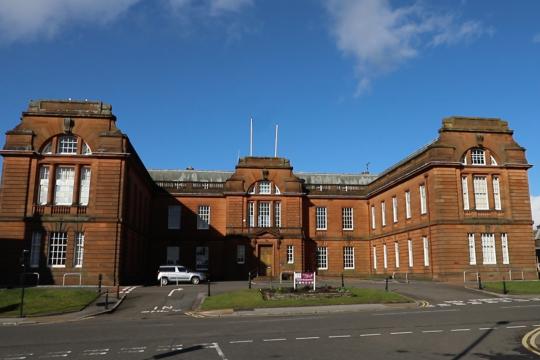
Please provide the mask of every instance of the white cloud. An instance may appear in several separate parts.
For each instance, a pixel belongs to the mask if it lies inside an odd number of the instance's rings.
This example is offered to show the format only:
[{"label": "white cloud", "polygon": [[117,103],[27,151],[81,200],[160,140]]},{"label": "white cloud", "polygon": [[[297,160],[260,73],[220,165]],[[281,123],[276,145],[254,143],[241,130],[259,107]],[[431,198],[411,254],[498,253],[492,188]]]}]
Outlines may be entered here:
[{"label": "white cloud", "polygon": [[57,34],[63,27],[70,24],[87,23],[105,24],[112,21],[140,0],[74,0],[0,0],[0,42],[12,42],[22,40],[31,40],[42,36],[50,38]]},{"label": "white cloud", "polygon": [[538,33],[534,35],[532,40],[534,44],[535,43],[540,43],[540,33]]},{"label": "white cloud", "polygon": [[536,196],[531,196],[531,203],[532,215],[535,226],[540,225],[540,195]]},{"label": "white cloud", "polygon": [[248,6],[253,5],[253,0],[168,0],[169,4],[175,12],[182,11],[187,11],[197,9],[205,15],[218,16],[228,13],[237,12]]},{"label": "white cloud", "polygon": [[481,22],[475,21],[459,22],[454,14],[441,15],[431,12],[418,3],[408,6],[393,8],[387,0],[328,0],[327,8],[333,20],[333,26],[332,30],[337,42],[337,46],[345,55],[350,56],[355,60],[356,72],[358,79],[358,95],[369,89],[372,80],[377,76],[394,70],[405,61],[416,57],[423,48],[444,45],[453,45],[461,42],[473,40],[486,34],[491,35],[494,29],[484,27]]}]

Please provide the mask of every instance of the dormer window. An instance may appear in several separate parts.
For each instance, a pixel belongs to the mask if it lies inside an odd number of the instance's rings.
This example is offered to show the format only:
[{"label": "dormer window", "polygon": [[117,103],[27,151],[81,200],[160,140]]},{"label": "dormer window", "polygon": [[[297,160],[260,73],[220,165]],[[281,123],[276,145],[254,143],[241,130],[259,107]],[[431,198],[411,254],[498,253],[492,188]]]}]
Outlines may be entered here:
[{"label": "dormer window", "polygon": [[471,154],[471,164],[474,165],[486,165],[485,152],[483,149],[475,148],[477,149],[472,149]]},{"label": "dormer window", "polygon": [[77,152],[77,137],[70,135],[63,135],[59,137],[58,146],[58,153],[61,154],[76,154]]}]

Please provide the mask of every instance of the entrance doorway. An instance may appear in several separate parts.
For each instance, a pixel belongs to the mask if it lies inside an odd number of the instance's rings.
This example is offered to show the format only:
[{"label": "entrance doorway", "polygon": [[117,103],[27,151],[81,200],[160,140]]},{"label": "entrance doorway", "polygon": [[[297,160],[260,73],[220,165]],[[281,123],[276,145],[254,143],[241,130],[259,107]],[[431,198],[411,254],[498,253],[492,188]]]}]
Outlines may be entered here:
[{"label": "entrance doorway", "polygon": [[272,276],[273,264],[273,247],[270,245],[265,245],[263,246],[259,246],[259,275],[266,276]]}]

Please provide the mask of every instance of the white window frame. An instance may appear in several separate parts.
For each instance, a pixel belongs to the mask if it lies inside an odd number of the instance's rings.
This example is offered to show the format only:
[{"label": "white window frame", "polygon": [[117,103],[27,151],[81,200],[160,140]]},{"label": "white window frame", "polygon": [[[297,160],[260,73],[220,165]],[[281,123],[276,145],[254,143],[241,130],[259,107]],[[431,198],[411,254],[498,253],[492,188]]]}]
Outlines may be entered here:
[{"label": "white window frame", "polygon": [[398,222],[398,210],[397,197],[395,196],[392,197],[392,202],[393,218],[393,222],[396,223]]},{"label": "white window frame", "polygon": [[500,191],[500,180],[499,176],[493,176],[492,182],[493,188],[494,206],[495,210],[502,210],[501,200]]},{"label": "white window frame", "polygon": [[287,245],[287,264],[294,264],[294,245]]},{"label": "white window frame", "polygon": [[490,206],[489,204],[489,200],[487,182],[487,176],[474,176],[473,179],[474,190],[475,204],[475,210],[489,210]]},{"label": "white window frame", "polygon": [[327,208],[325,207],[316,207],[316,230],[327,230]]},{"label": "white window frame", "polygon": [[481,233],[482,244],[483,264],[486,265],[495,265],[497,262],[496,258],[495,235],[492,233]]},{"label": "white window frame", "polygon": [[399,244],[398,242],[394,242],[395,261],[395,267],[398,268],[400,267],[400,260],[399,255],[400,257],[399,248]]},{"label": "white window frame", "polygon": [[30,268],[39,268],[40,262],[41,253],[41,249],[42,233],[38,231],[36,231],[32,233],[31,245],[30,250],[30,259],[29,264]]},{"label": "white window frame", "polygon": [[462,184],[463,208],[465,209],[463,210],[470,210],[469,194],[468,189],[468,177],[466,176],[462,176],[461,180]]},{"label": "white window frame", "polygon": [[281,226],[281,202],[277,201],[278,202],[274,202],[274,223],[275,227],[280,228]]},{"label": "white window frame", "polygon": [[405,199],[406,219],[410,219],[412,214],[411,211],[411,202],[410,191],[405,191]]},{"label": "white window frame", "polygon": [[169,205],[168,208],[168,229],[171,230],[176,230],[181,228],[181,206],[179,205]]},{"label": "white window frame", "polygon": [[373,269],[376,270],[377,270],[377,251],[376,246],[373,246],[373,251],[372,249],[373,257]]},{"label": "white window frame", "polygon": [[245,264],[246,256],[246,246],[241,244],[239,245],[237,245],[237,249],[236,262],[238,264]]},{"label": "white window frame", "polygon": [[344,247],[343,248],[343,253],[344,269],[346,270],[355,269],[355,264],[354,247],[350,246],[346,246]]},{"label": "white window frame", "polygon": [[498,164],[496,160],[492,154],[490,157],[491,162],[491,166],[498,166]]},{"label": "white window frame", "polygon": [[60,166],[56,168],[56,178],[54,200],[54,205],[73,206],[73,195],[75,175],[75,171],[74,167],[68,166]]},{"label": "white window frame", "polygon": [[48,264],[49,266],[54,268],[56,267],[60,268],[64,268],[66,263],[67,251],[67,245],[68,239],[67,232],[51,232],[49,235],[49,241]]},{"label": "white window frame", "polygon": [[376,229],[376,213],[375,206],[373,205],[371,205],[371,226],[373,230]]},{"label": "white window frame", "polygon": [[208,230],[210,226],[211,216],[211,207],[208,205],[199,205],[198,207],[197,222],[197,229],[200,230]]},{"label": "white window frame", "polygon": [[508,237],[506,233],[502,233],[501,236],[501,242],[502,252],[503,264],[506,265],[510,264],[509,252],[508,241]]},{"label": "white window frame", "polygon": [[413,246],[411,238],[410,240],[409,238],[407,242],[408,248],[408,264],[410,268],[412,268],[414,264],[413,253]]},{"label": "white window frame", "polygon": [[92,153],[91,149],[87,143],[85,142],[83,142],[82,150],[82,154],[85,155],[91,155]]},{"label": "white window frame", "polygon": [[471,150],[471,165],[484,166],[486,165],[485,152],[485,150],[479,148],[475,148]]},{"label": "white window frame", "polygon": [[353,212],[353,208],[351,207],[346,207],[342,208],[342,222],[343,230],[354,230]]},{"label": "white window frame", "polygon": [[266,195],[270,195],[272,192],[272,185],[270,181],[260,181],[258,184],[258,186],[259,194]]},{"label": "white window frame", "polygon": [[271,203],[266,201],[262,201],[258,202],[258,227],[265,227],[263,228],[271,227]]},{"label": "white window frame", "polygon": [[423,250],[424,262],[424,266],[426,267],[430,266],[429,251],[429,242],[428,237],[424,236],[422,237],[423,245]]},{"label": "white window frame", "polygon": [[255,202],[253,201],[249,201],[248,204],[248,226],[252,228],[253,227],[255,227]]},{"label": "white window frame", "polygon": [[39,179],[39,183],[37,199],[37,204],[42,205],[46,205],[48,201],[49,182],[50,174],[50,170],[49,166],[41,166],[40,168]]},{"label": "white window frame", "polygon": [[386,211],[385,206],[385,201],[382,201],[381,204],[381,220],[382,226],[386,226],[386,218],[385,209]]},{"label": "white window frame", "polygon": [[91,168],[87,166],[85,166],[81,168],[80,175],[80,184],[79,201],[79,205],[83,206],[87,206],[89,202],[90,187],[91,177]]},{"label": "white window frame", "polygon": [[423,215],[427,213],[427,203],[426,188],[425,184],[423,184],[419,186],[420,202],[420,213]]},{"label": "white window frame", "polygon": [[468,236],[469,259],[469,264],[471,265],[475,265],[477,264],[476,253],[475,238],[475,234],[473,233],[469,233]]},{"label": "white window frame", "polygon": [[77,153],[78,138],[76,136],[72,135],[61,135],[58,139],[58,153],[61,154],[72,155]]},{"label": "white window frame", "polygon": [[388,260],[387,245],[385,244],[383,244],[383,265],[384,269],[387,269],[388,267]]},{"label": "white window frame", "polygon": [[322,246],[324,247],[317,247],[317,269],[320,270],[327,270],[328,268],[328,250],[326,246]]},{"label": "white window frame", "polygon": [[75,235],[75,243],[74,254],[73,263],[74,267],[79,268],[83,267],[84,249],[84,245],[85,237],[84,233],[78,231]]}]

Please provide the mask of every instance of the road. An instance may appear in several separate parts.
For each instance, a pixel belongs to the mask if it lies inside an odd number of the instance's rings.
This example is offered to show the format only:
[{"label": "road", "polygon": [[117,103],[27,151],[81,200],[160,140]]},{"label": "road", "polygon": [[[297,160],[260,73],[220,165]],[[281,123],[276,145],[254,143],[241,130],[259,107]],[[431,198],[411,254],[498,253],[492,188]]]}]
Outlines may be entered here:
[{"label": "road", "polygon": [[[480,293],[459,290],[435,291],[441,302],[430,307],[414,309],[398,309],[298,316],[233,316],[218,318],[195,318],[184,314],[194,299],[206,287],[186,285],[181,290],[170,292],[177,287],[155,288],[136,288],[128,295],[129,301],[122,305],[117,313],[75,322],[37,325],[0,326],[0,360],[49,359],[214,359],[218,360],[255,359],[497,359],[533,359],[538,358],[523,347],[520,342],[526,333],[540,327],[540,299],[520,300],[493,300]],[[444,294],[461,297],[441,300]],[[227,285],[215,290],[224,291]]]}]

